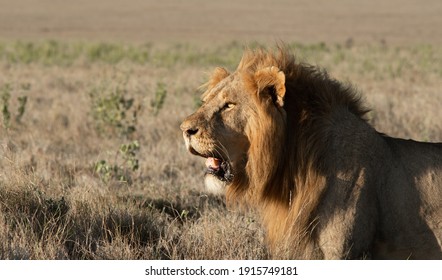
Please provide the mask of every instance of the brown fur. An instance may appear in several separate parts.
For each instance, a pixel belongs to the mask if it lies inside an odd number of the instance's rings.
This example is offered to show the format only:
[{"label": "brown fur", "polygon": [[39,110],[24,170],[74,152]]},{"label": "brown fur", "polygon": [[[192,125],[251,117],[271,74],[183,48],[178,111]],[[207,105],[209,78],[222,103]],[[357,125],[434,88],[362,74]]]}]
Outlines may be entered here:
[{"label": "brown fur", "polygon": [[[234,179],[226,187],[227,201],[258,207],[267,228],[268,240],[275,257],[306,258],[402,258],[414,253],[417,258],[442,258],[440,243],[442,239],[442,202],[432,202],[432,221],[412,213],[418,223],[422,223],[421,231],[428,242],[422,242],[421,248],[412,248],[411,241],[401,242],[397,240],[381,214],[392,218],[398,215],[410,215],[400,209],[389,210],[387,205],[378,205],[384,200],[383,192],[396,190],[398,183],[394,182],[403,169],[411,172],[408,166],[397,160],[398,156],[393,150],[398,142],[382,136],[368,125],[364,117],[368,110],[362,105],[360,98],[350,86],[345,86],[329,77],[325,72],[310,66],[296,63],[294,58],[285,48],[280,48],[276,53],[263,50],[246,51],[236,71],[231,75],[226,71],[216,70],[203,97],[205,103],[198,111],[183,122],[182,128],[190,147],[195,147],[200,155],[209,156],[215,146],[223,146],[223,158],[232,157]],[[442,145],[435,144],[430,148],[424,148],[421,143],[412,142],[412,149],[420,150],[415,154],[426,154],[435,163],[429,171],[434,177],[432,184],[413,184],[398,190],[426,194],[429,188],[435,188],[442,201]],[[405,230],[408,235],[416,234],[420,228],[406,225],[406,219],[396,228]],[[226,102],[235,103],[236,110],[224,111],[223,106]],[[430,201],[422,200],[412,207],[419,208]],[[191,136],[185,133],[197,127],[198,133]],[[431,222],[433,226],[424,227]],[[399,205],[403,202],[393,202]]]}]

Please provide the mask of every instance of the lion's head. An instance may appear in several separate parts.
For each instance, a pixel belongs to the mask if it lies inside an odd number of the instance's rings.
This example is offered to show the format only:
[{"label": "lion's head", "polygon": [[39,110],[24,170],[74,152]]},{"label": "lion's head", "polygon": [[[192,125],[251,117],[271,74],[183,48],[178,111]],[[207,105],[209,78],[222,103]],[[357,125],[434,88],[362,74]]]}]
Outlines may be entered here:
[{"label": "lion's head", "polygon": [[[250,186],[251,172],[255,173],[261,171],[251,167],[253,159],[250,151],[256,151],[260,153],[271,150],[274,155],[282,148],[272,143],[279,141],[268,142],[269,138],[282,138],[284,131],[283,123],[286,117],[284,107],[285,83],[285,75],[278,67],[276,57],[268,57],[269,61],[255,60],[250,57],[245,57],[235,72],[230,74],[225,68],[217,68],[206,85],[207,89],[202,97],[203,104],[196,112],[185,119],[181,126],[187,148],[191,153],[206,158],[206,167],[205,184],[209,190],[216,193],[233,192],[245,192]],[[259,166],[267,165],[267,169],[272,169],[271,163],[264,154],[260,159]]]},{"label": "lion's head", "polygon": [[[206,164],[207,170],[205,181],[208,189],[220,193],[227,192],[228,199],[247,196],[249,201],[261,199],[285,203],[293,203],[292,197],[301,191],[296,186],[303,185],[313,185],[321,168],[318,164],[318,159],[326,145],[322,133],[326,133],[321,127],[321,118],[339,103],[356,115],[362,117],[367,111],[360,103],[359,97],[348,87],[343,86],[335,80],[330,79],[326,73],[308,65],[295,63],[295,58],[286,48],[281,47],[275,52],[263,50],[246,51],[236,70],[232,74],[223,68],[216,68],[209,81],[205,85],[207,89],[202,96],[203,104],[196,112],[185,119],[181,125],[187,148],[191,153],[207,158]],[[300,201],[303,197],[298,195]]]}]

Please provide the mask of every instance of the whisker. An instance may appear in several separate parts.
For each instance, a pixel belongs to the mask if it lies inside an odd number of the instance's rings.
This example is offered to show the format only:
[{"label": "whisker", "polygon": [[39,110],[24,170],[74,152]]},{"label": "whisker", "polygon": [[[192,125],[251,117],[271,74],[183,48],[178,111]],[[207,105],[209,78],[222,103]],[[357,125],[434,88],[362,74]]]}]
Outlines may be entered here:
[{"label": "whisker", "polygon": [[221,152],[220,155],[223,158],[220,158],[224,161],[226,161],[226,159],[223,157],[227,157],[227,160],[229,162],[231,162],[231,159],[228,152],[226,148],[222,143],[218,142],[215,144],[215,148],[219,148]]}]

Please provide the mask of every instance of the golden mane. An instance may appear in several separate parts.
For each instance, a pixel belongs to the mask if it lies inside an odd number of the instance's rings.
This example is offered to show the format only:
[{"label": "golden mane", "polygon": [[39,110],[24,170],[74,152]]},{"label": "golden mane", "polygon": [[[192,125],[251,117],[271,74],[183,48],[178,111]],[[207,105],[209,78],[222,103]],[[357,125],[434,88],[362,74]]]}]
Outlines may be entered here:
[{"label": "golden mane", "polygon": [[[267,224],[269,241],[273,244],[285,237],[292,239],[286,241],[292,245],[296,239],[301,253],[306,251],[307,242],[303,243],[303,237],[313,233],[315,222],[314,212],[326,185],[326,173],[322,164],[321,157],[328,145],[327,140],[329,114],[338,107],[348,110],[362,119],[368,111],[361,103],[358,94],[349,86],[345,86],[330,78],[327,73],[314,67],[296,63],[295,58],[284,48],[280,47],[275,53],[263,50],[246,51],[236,71],[241,73],[249,91],[256,93],[259,82],[254,75],[259,69],[275,66],[285,74],[285,93],[283,110],[263,113],[259,111],[253,112],[246,132],[251,144],[248,154],[248,161],[245,168],[246,173],[236,177],[227,194],[227,201],[247,201],[247,204],[261,207],[264,223]],[[262,105],[258,110],[269,110]]]}]

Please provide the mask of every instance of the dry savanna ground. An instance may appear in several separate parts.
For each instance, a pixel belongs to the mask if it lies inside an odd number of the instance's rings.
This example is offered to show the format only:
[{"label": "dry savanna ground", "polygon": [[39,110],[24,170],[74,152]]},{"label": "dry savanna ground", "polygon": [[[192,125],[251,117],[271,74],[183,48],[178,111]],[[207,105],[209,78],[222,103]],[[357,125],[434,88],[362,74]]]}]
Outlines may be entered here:
[{"label": "dry savanna ground", "polygon": [[[215,65],[234,70],[243,50],[242,44],[234,42],[203,47],[196,44],[187,44],[89,43],[78,41],[37,40],[31,41],[8,40],[0,43],[0,259],[263,259],[270,258],[264,242],[264,233],[253,211],[245,213],[226,208],[222,198],[210,196],[204,192],[202,180],[204,166],[203,159],[192,156],[185,151],[179,126],[181,120],[199,105],[199,88]],[[412,44],[405,46],[391,46],[384,42],[356,45],[348,41],[341,44],[310,44],[288,43],[299,59],[326,68],[334,78],[354,84],[371,108],[370,121],[380,131],[393,136],[426,141],[442,141],[442,88],[442,48],[434,45]]]}]

